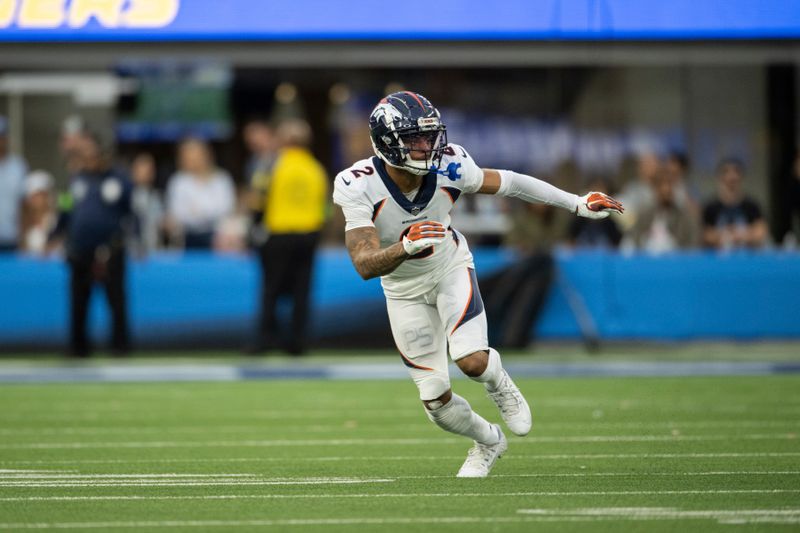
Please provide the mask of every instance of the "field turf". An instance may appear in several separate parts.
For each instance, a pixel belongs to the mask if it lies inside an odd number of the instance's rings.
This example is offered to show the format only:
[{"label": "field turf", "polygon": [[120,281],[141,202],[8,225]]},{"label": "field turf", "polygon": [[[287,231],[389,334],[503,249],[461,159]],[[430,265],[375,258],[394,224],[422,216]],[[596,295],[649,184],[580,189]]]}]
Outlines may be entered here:
[{"label": "field turf", "polygon": [[[800,522],[800,375],[751,377],[518,379],[534,410],[534,430],[525,438],[509,436],[510,448],[486,480],[463,480],[454,478],[470,443],[464,438],[442,432],[426,419],[411,381],[252,381],[248,382],[0,385],[0,529],[207,531],[621,531],[799,531]],[[500,417],[477,383],[457,379],[453,387],[491,421]]]}]

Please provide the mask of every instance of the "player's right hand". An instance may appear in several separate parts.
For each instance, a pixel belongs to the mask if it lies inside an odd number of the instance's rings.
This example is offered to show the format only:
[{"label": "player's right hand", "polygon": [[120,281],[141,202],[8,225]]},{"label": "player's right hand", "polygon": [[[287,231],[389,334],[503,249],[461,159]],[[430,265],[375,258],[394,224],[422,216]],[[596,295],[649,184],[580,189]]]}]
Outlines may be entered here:
[{"label": "player's right hand", "polygon": [[446,237],[446,228],[440,223],[433,221],[425,221],[411,225],[407,234],[403,236],[402,240],[404,249],[408,255],[413,256],[430,247],[442,243]]},{"label": "player's right hand", "polygon": [[591,192],[580,198],[576,211],[578,216],[594,219],[600,219],[608,217],[613,212],[621,214],[625,211],[621,203],[615,199],[603,193],[597,192]]}]

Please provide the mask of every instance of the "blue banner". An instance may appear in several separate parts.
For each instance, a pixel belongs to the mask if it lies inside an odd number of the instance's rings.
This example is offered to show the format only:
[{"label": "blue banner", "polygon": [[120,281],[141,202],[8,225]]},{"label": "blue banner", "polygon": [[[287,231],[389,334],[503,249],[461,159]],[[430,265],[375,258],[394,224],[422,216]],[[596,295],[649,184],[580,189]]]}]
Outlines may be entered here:
[{"label": "blue banner", "polygon": [[393,4],[362,0],[290,0],[0,0],[0,41],[55,41],[310,40],[639,40],[732,39],[791,39],[800,37],[800,6],[797,0],[675,0],[657,2],[638,0],[527,0],[485,1],[443,0],[432,3],[425,0],[404,0]]}]

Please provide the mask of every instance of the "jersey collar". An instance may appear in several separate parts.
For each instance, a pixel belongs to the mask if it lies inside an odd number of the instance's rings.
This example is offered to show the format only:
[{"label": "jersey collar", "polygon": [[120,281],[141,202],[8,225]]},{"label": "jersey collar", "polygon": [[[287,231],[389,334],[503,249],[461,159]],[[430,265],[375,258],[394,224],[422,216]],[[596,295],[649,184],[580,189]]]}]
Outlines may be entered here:
[{"label": "jersey collar", "polygon": [[385,164],[380,158],[373,156],[373,162],[385,186],[392,196],[396,203],[409,213],[414,216],[418,215],[425,208],[432,198],[436,190],[437,176],[435,172],[430,172],[424,176],[420,188],[412,202],[402,192],[386,171]]}]

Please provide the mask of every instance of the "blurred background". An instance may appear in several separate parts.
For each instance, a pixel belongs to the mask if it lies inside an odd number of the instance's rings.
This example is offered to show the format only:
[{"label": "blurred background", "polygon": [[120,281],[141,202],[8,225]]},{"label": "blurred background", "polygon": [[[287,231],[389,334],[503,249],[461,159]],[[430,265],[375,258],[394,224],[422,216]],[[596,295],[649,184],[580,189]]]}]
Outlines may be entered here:
[{"label": "blurred background", "polygon": [[[626,204],[626,215],[591,224],[554,209],[491,197],[461,197],[452,224],[466,235],[473,249],[496,346],[530,349],[535,341],[583,343],[591,350],[605,342],[799,341],[800,323],[794,315],[800,296],[800,139],[800,9],[794,0],[675,0],[655,4],[630,0],[564,0],[379,4],[358,0],[340,2],[231,0],[0,0],[0,352],[68,352],[76,267],[70,251],[109,216],[120,225],[117,246],[127,258],[123,279],[128,336],[120,336],[119,352],[176,349],[246,350],[259,329],[264,204],[273,163],[287,146],[278,133],[283,123],[300,120],[310,126],[309,150],[325,169],[329,188],[336,173],[372,153],[367,126],[368,113],[383,95],[399,90],[419,91],[440,108],[450,141],[464,146],[481,166],[526,172],[572,192],[607,191]],[[361,281],[344,251],[344,221],[328,199],[312,276],[306,348],[393,348],[379,281]],[[113,314],[98,288],[114,277],[113,251],[95,247],[85,272],[96,293],[88,305],[88,335],[101,352],[107,344]],[[121,192],[102,181],[96,207],[130,196],[126,213],[95,213],[101,222],[80,227],[81,209],[91,199],[81,181],[93,172],[87,143],[106,155],[110,174],[123,184]],[[277,321],[288,324],[292,306],[278,299]]]}]

